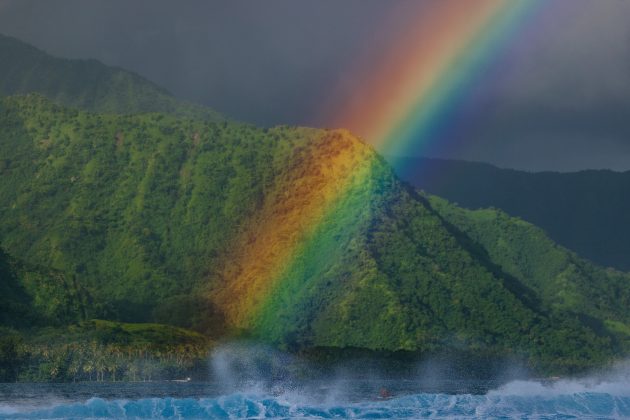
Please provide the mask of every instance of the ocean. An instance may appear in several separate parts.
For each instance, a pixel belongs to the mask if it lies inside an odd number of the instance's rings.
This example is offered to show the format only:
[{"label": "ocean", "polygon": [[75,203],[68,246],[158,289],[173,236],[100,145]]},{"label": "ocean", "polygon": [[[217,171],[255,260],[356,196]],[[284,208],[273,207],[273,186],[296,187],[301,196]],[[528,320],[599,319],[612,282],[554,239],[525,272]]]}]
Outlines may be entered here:
[{"label": "ocean", "polygon": [[[312,382],[297,388],[257,390],[255,383],[246,391],[221,394],[219,384],[184,382],[48,384],[0,384],[0,419],[77,419],[100,418],[177,419],[272,418],[442,418],[465,419],[564,419],[581,418],[604,419],[630,418],[630,384],[617,382],[549,381],[512,381],[493,389],[487,389],[492,383],[483,381],[473,382],[446,381],[441,385],[449,388],[444,392],[423,392],[411,381],[339,381],[334,383]],[[384,387],[389,395],[384,398],[379,395]],[[455,392],[458,387],[467,388],[469,392]]]},{"label": "ocean", "polygon": [[336,365],[335,369],[323,369],[297,357],[264,346],[238,343],[218,347],[210,356],[204,381],[189,380],[148,382],[98,382],[55,384],[0,384],[0,419],[132,419],[319,418],[360,418],[364,419],[399,418],[498,419],[609,419],[630,418],[630,364],[621,364],[605,372],[572,379],[509,379],[527,376],[522,370],[511,368],[502,378],[488,379],[454,377],[453,369],[443,362],[429,361],[394,374],[391,368],[377,369],[361,360]]}]

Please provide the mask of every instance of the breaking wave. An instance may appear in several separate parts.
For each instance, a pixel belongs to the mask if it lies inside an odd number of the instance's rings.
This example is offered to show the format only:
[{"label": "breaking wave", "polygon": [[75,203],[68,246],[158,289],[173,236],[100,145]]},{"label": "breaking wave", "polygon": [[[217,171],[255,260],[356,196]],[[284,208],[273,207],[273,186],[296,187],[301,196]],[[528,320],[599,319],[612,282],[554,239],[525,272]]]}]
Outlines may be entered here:
[{"label": "breaking wave", "polygon": [[[592,418],[601,419],[630,418],[630,368],[619,365],[611,372],[581,379],[563,380],[518,380],[508,382],[501,386],[495,385],[476,388],[462,382],[449,389],[426,382],[428,368],[418,378],[395,380],[375,377],[358,378],[341,371],[324,379],[307,379],[310,367],[289,356],[266,349],[247,346],[232,346],[219,349],[209,363],[214,380],[209,383],[127,384],[84,384],[62,387],[52,394],[34,388],[29,395],[13,386],[10,397],[0,398],[0,419],[57,419],[94,418],[177,419],[196,418],[427,418],[489,419],[493,418],[544,419]],[[384,396],[381,392],[383,387],[388,388]]]},{"label": "breaking wave", "polygon": [[[309,404],[303,396],[283,395],[278,396],[247,394],[235,394],[209,398],[147,398],[135,400],[107,400],[99,398],[92,398],[86,401],[30,410],[26,406],[16,410],[8,406],[0,407],[0,418],[57,419],[84,418],[155,418],[161,419],[186,418],[416,418],[423,417],[446,418],[535,418],[539,419],[566,418],[630,418],[630,388],[621,389],[622,384],[607,384],[600,388],[591,389],[575,383],[567,383],[568,389],[556,385],[548,386],[535,382],[518,381],[484,395],[414,394],[397,397],[386,400],[371,400],[358,402]],[[612,387],[614,392],[603,392]]]}]

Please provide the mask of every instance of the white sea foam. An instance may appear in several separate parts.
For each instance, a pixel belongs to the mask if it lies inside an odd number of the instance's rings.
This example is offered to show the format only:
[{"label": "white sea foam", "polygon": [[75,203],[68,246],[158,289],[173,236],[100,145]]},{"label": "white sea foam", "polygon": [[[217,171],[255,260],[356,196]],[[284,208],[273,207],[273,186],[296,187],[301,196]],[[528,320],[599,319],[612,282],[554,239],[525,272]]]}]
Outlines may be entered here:
[{"label": "white sea foam", "polygon": [[555,378],[539,380],[515,380],[507,383],[494,390],[488,392],[488,396],[505,396],[509,395],[518,396],[555,397],[565,395],[572,395],[590,393],[594,393],[607,394],[613,396],[630,397],[630,362],[617,363],[613,368],[584,377],[567,379]]},{"label": "white sea foam", "polygon": [[[388,385],[401,385],[392,398],[378,400],[378,388],[385,380],[377,375],[369,380],[357,381],[343,366],[328,374],[326,380],[305,380],[312,372],[313,367],[293,357],[263,346],[252,346],[241,343],[233,343],[219,348],[211,358],[210,365],[215,381],[220,383],[213,393],[206,396],[187,397],[182,391],[194,384],[172,384],[173,393],[165,397],[107,398],[97,397],[70,401],[66,399],[42,398],[35,404],[16,404],[6,400],[0,404],[0,418],[262,418],[460,418],[473,419],[506,418],[533,419],[588,418],[606,419],[630,418],[630,364],[619,364],[613,369],[586,377],[573,379],[513,380],[485,393],[453,393],[423,390],[423,379],[397,381],[389,379]],[[439,383],[441,368],[431,369],[425,367],[417,372],[426,373],[433,385]]]}]

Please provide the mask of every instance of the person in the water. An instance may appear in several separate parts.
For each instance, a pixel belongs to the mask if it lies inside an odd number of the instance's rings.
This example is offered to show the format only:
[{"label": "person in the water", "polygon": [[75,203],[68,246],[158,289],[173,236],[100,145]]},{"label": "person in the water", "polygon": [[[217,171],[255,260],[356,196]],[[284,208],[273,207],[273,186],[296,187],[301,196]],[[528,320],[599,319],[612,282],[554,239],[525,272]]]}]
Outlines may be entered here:
[{"label": "person in the water", "polygon": [[382,387],[379,391],[379,399],[389,399],[393,396],[392,395],[386,388]]}]

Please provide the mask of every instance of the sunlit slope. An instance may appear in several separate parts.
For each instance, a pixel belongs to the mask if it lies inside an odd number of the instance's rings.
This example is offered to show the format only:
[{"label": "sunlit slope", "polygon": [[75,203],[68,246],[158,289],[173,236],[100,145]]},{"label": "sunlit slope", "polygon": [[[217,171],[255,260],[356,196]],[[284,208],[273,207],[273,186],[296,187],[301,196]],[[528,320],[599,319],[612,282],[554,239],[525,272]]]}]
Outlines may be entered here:
[{"label": "sunlit slope", "polygon": [[162,88],[134,73],[118,68],[107,66],[96,60],[74,60],[54,57],[14,38],[0,34],[0,95],[8,95],[32,93],[39,93],[60,104],[97,112],[128,114],[146,112],[162,112],[177,115],[218,121],[224,119],[220,114],[202,106],[178,100]]},{"label": "sunlit slope", "polygon": [[[320,347],[422,352],[449,349],[471,350],[529,357],[532,361],[571,369],[596,364],[621,354],[626,317],[617,296],[627,296],[627,275],[599,270],[583,260],[579,266],[583,277],[577,278],[567,271],[561,278],[563,286],[548,286],[549,279],[558,277],[553,265],[540,265],[533,248],[554,245],[535,229],[515,237],[512,223],[476,224],[474,230],[450,216],[460,211],[421,196],[398,181],[388,165],[367,145],[347,132],[283,127],[266,130],[242,124],[184,119],[162,114],[124,116],[91,114],[58,106],[38,95],[0,99],[0,237],[4,248],[19,260],[60,271],[93,298],[84,316],[136,322],[162,322],[196,329],[211,334],[245,334],[293,349]],[[505,236],[503,254],[490,249],[485,235]],[[562,304],[556,295],[560,289],[570,291],[570,304]],[[580,305],[596,292],[602,296],[592,307]],[[526,255],[511,265],[509,255]]]}]

